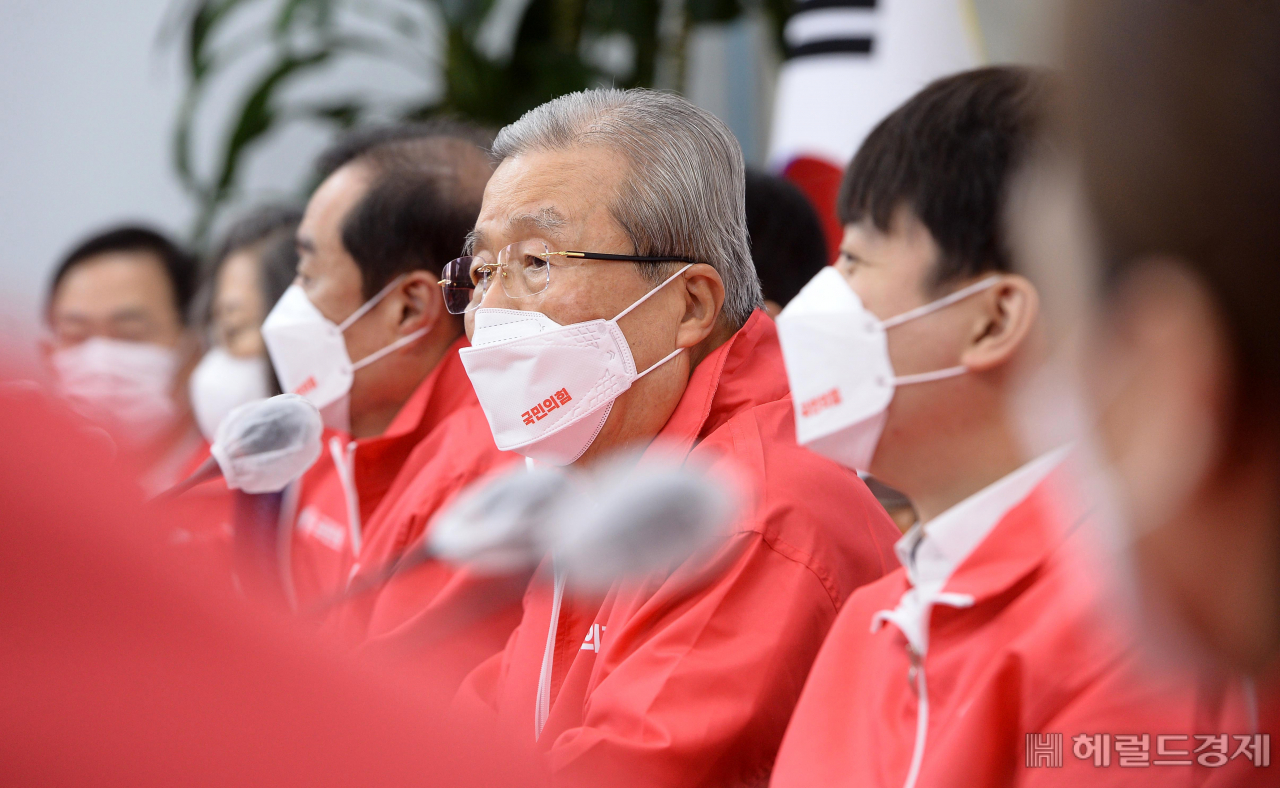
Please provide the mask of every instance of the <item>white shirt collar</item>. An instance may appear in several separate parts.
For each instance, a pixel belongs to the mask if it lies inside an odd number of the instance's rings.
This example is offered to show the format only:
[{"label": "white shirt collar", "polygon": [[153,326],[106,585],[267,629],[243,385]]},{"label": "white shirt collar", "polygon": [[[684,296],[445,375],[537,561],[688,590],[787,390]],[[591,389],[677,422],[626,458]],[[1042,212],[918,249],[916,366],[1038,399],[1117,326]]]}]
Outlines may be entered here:
[{"label": "white shirt collar", "polygon": [[1035,459],[948,509],[926,524],[916,523],[895,545],[895,551],[913,586],[936,585],[939,590],[955,570],[987,536],[999,521],[1033,491],[1065,457],[1070,447],[1060,447]]}]

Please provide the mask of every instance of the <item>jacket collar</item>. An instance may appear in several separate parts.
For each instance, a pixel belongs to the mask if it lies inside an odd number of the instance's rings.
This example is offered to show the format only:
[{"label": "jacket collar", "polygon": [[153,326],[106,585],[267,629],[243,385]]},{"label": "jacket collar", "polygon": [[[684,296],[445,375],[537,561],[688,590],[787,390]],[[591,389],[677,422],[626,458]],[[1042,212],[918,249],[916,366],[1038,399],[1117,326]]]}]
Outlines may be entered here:
[{"label": "jacket collar", "polygon": [[699,363],[690,376],[686,389],[672,414],[651,445],[651,450],[668,454],[673,451],[686,455],[700,439],[704,438],[735,415],[751,407],[785,398],[789,393],[777,332],[773,322],[763,311],[757,309],[740,329]]},{"label": "jacket collar", "polygon": [[955,571],[1011,510],[1027,498],[1032,492],[1063,460],[1067,450],[1063,447],[1040,456],[956,504],[926,523],[917,523],[895,544],[895,551],[913,586],[933,585],[940,589]]},{"label": "jacket collar", "polygon": [[1060,464],[1020,503],[1012,508],[995,526],[990,533],[956,569],[946,584],[946,592],[971,596],[977,602],[999,595],[1042,566],[1062,543],[1084,520],[1087,514],[1080,495],[1072,491],[1068,471]]},{"label": "jacket collar", "polygon": [[432,371],[426,375],[384,431],[379,435],[355,439],[359,450],[394,443],[406,438],[412,438],[414,443],[429,432],[455,409],[475,398],[457,352],[469,345],[464,335],[450,346]]},{"label": "jacket collar", "polygon": [[355,440],[354,478],[363,508],[376,505],[415,446],[434,430],[443,420],[461,408],[476,401],[473,389],[457,352],[468,344],[466,338],[462,337],[451,345],[434,369],[426,376],[381,435]]}]

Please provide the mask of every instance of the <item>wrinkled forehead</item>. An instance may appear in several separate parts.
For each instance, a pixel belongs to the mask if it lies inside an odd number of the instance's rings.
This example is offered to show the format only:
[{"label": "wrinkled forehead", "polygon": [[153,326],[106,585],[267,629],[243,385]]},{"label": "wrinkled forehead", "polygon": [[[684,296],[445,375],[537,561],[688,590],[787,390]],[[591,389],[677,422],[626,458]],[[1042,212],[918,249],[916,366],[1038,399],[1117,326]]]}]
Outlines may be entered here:
[{"label": "wrinkled forehead", "polygon": [[467,239],[469,253],[493,252],[509,243],[537,237],[556,245],[570,243],[600,223],[614,224],[609,209],[615,199],[624,168],[615,153],[599,146],[551,151],[531,151],[503,160],[486,186],[482,207],[474,230]]}]

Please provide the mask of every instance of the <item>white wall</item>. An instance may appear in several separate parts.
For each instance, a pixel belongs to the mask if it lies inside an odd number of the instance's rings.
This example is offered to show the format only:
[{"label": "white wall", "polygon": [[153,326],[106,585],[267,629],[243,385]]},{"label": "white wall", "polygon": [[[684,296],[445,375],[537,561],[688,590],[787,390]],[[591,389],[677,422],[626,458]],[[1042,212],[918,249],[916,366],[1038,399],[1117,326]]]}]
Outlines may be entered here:
[{"label": "white wall", "polygon": [[169,170],[168,133],[179,85],[171,51],[166,58],[156,53],[157,29],[169,0],[114,0],[108,3],[79,0],[0,0],[0,165],[0,304],[7,324],[30,324],[37,314],[50,267],[79,234],[110,221],[144,218],[174,231],[188,220],[190,206]]},{"label": "white wall", "polygon": [[[172,171],[171,131],[183,89],[180,45],[159,43],[161,27],[183,0],[0,0],[0,201],[0,337],[31,333],[36,327],[51,267],[81,236],[116,221],[146,221],[182,238],[193,219],[193,205]],[[329,126],[293,124],[249,151],[240,203],[286,198],[303,185],[314,156],[333,135]],[[321,83],[328,97],[349,89],[388,97],[429,95],[439,87],[432,75],[412,74],[401,68],[345,59],[292,86],[299,95]],[[209,168],[217,141],[253,72],[266,61],[251,57],[214,85],[197,118],[197,167]]]}]

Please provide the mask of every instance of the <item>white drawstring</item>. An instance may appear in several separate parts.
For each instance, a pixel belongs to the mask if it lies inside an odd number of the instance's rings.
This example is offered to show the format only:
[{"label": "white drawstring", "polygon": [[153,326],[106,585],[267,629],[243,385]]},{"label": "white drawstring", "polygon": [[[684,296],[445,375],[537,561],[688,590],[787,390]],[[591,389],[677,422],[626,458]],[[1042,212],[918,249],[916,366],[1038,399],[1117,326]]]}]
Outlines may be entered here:
[{"label": "white drawstring", "polygon": [[[541,667],[535,705],[535,742],[539,738],[549,716],[550,702],[550,684],[553,671],[555,642],[558,629],[558,619],[562,603],[565,575],[556,568],[553,555],[552,560],[554,581],[552,607],[548,634]],[[526,457],[525,462],[527,471],[531,472],[537,467],[533,458]]]},{"label": "white drawstring", "polygon": [[358,558],[362,543],[362,538],[358,492],[354,477],[354,455],[358,444],[355,440],[348,443],[345,452],[341,440],[333,436],[328,445],[343,489],[348,518],[348,526],[353,556]]},{"label": "white drawstring", "polygon": [[297,595],[292,570],[292,541],[295,521],[298,513],[298,506],[301,484],[301,480],[295,480],[286,486],[283,492],[278,522],[277,543],[277,554],[278,570],[286,600],[292,611],[298,611]]},{"label": "white drawstring", "polygon": [[936,591],[913,587],[903,594],[896,609],[875,612],[871,622],[871,633],[877,632],[886,621],[894,624],[908,641],[908,653],[911,663],[909,680],[914,679],[918,699],[917,728],[912,758],[903,788],[914,788],[922,765],[927,734],[929,710],[927,683],[925,673],[925,659],[927,654],[929,617],[933,606],[938,604],[958,608],[965,608],[974,605],[974,597],[966,594],[942,592],[940,585]]},{"label": "white drawstring", "polygon": [[553,671],[554,655],[559,616],[562,604],[565,581],[565,574],[555,567],[554,557],[553,559],[554,588],[549,629],[541,667],[535,711],[535,742],[539,739],[548,718],[551,704],[550,689]]}]

